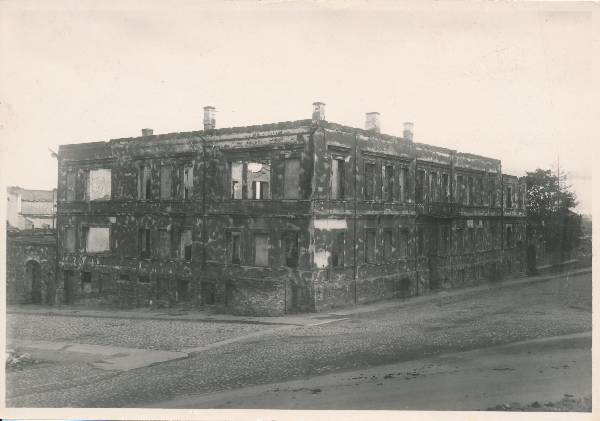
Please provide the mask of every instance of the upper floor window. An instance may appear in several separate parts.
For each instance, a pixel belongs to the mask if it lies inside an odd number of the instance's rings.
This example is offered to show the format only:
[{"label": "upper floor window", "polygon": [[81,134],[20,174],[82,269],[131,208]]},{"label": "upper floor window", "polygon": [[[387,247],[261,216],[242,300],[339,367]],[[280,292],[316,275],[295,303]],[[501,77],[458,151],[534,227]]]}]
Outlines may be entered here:
[{"label": "upper floor window", "polygon": [[477,205],[482,206],[483,204],[484,190],[482,177],[478,177],[477,180],[476,188],[477,194]]},{"label": "upper floor window", "polygon": [[151,233],[150,229],[144,228],[140,228],[138,232],[138,246],[139,256],[142,258],[149,258],[151,255]]},{"label": "upper floor window", "polygon": [[442,196],[441,198],[443,202],[447,202],[449,197],[449,178],[448,174],[444,173],[443,175],[442,173],[442,181],[441,192]]},{"label": "upper floor window", "polygon": [[66,226],[64,229],[64,247],[65,251],[70,252],[74,252],[75,250],[76,244],[76,240],[75,227],[70,226]]},{"label": "upper floor window", "polygon": [[345,196],[344,181],[345,183],[345,163],[344,159],[340,158],[332,158],[331,171],[331,199],[343,199]]},{"label": "upper floor window", "polygon": [[365,170],[364,179],[364,196],[365,200],[374,200],[375,171],[375,164],[370,162],[366,162],[364,166]]},{"label": "upper floor window", "polygon": [[393,202],[394,198],[394,169],[393,165],[385,165],[384,168],[384,200],[387,202]]},{"label": "upper floor window", "polygon": [[423,170],[418,170],[417,173],[416,183],[415,190],[415,196],[416,203],[423,203],[424,199],[424,191],[425,175],[425,171]]},{"label": "upper floor window", "polygon": [[230,193],[232,199],[241,199],[245,197],[249,199],[270,199],[270,189],[271,167],[269,162],[249,162],[235,161],[230,164]]},{"label": "upper floor window", "polygon": [[193,170],[194,168],[192,164],[186,164],[183,168],[183,199],[186,200],[192,199],[193,193]]},{"label": "upper floor window", "polygon": [[172,166],[168,164],[163,164],[160,168],[160,199],[170,199],[172,196]]},{"label": "upper floor window", "polygon": [[468,184],[467,189],[467,202],[469,206],[475,205],[474,204],[474,186],[473,177],[469,176],[467,180]]},{"label": "upper floor window", "polygon": [[139,167],[138,180],[138,198],[147,200],[152,199],[152,174],[150,165],[142,165]]},{"label": "upper floor window", "polygon": [[512,208],[512,188],[511,186],[507,186],[506,191],[506,208]]},{"label": "upper floor window", "polygon": [[409,231],[406,229],[401,229],[400,232],[400,240],[399,244],[400,252],[400,256],[404,258],[408,257],[409,247],[409,236],[410,238]]},{"label": "upper floor window", "polygon": [[496,207],[496,181],[495,176],[490,176],[488,182],[489,180],[489,199],[490,207]]},{"label": "upper floor window", "polygon": [[185,229],[181,231],[180,238],[179,250],[180,256],[183,260],[190,261],[192,260],[192,229]]},{"label": "upper floor window", "polygon": [[284,164],[284,198],[289,199],[296,199],[300,198],[300,181],[299,177],[300,171],[300,160],[297,158],[293,158],[289,159],[285,159]]},{"label": "upper floor window", "polygon": [[111,169],[94,169],[89,171],[88,178],[88,197],[90,201],[97,200],[110,200],[111,196]]},{"label": "upper floor window", "polygon": [[384,260],[391,260],[393,255],[393,232],[391,229],[387,229],[383,231],[383,256]]},{"label": "upper floor window", "polygon": [[460,205],[465,203],[464,184],[464,178],[461,174],[457,176],[456,189],[457,201]]},{"label": "upper floor window", "polygon": [[229,263],[236,264],[241,264],[241,233],[238,231],[229,231],[228,234],[228,259]]},{"label": "upper floor window", "polygon": [[90,253],[95,253],[109,251],[110,249],[110,228],[108,227],[82,226],[82,247],[85,252]]},{"label": "upper floor window", "polygon": [[66,178],[66,199],[67,201],[71,201],[75,200],[76,182],[76,175],[74,171],[70,169],[67,173]]},{"label": "upper floor window", "polygon": [[430,171],[430,190],[429,188],[430,194],[430,201],[435,202],[437,202],[439,198],[438,197],[438,176],[437,172],[432,171],[431,173]]},{"label": "upper floor window", "polygon": [[407,202],[409,197],[408,193],[409,189],[409,169],[406,167],[402,167],[400,171],[400,200],[403,202]]}]

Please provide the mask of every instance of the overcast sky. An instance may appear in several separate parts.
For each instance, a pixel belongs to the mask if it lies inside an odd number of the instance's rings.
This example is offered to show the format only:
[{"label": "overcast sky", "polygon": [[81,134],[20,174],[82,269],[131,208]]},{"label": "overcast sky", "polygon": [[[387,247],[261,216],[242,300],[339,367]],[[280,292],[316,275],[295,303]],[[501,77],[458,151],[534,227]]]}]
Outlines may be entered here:
[{"label": "overcast sky", "polygon": [[0,108],[4,183],[31,188],[53,188],[56,184],[56,163],[46,148],[57,149],[59,145],[138,135],[142,127],[154,128],[155,134],[202,129],[202,106],[217,106],[217,127],[247,125],[310,118],[312,101],[325,101],[327,120],[362,128],[366,111],[380,111],[383,132],[401,136],[403,121],[415,122],[415,140],[501,159],[504,171],[519,175],[538,167],[555,169],[558,156],[576,191],[582,212],[592,212],[593,113],[597,113],[598,100],[592,85],[592,19],[583,7],[550,4],[435,3],[231,2],[223,3],[197,2],[151,2],[20,2],[0,3],[1,58],[0,71]]}]

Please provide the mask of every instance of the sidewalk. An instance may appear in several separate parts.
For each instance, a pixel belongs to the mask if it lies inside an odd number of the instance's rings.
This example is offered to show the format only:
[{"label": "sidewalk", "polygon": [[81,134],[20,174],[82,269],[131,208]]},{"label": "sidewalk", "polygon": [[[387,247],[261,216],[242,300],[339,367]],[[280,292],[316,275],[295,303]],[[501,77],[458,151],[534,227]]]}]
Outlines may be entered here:
[{"label": "sidewalk", "polygon": [[239,316],[223,314],[216,314],[205,311],[193,310],[186,311],[165,309],[159,310],[146,309],[128,310],[103,309],[91,310],[83,308],[28,305],[7,305],[7,314],[23,314],[71,317],[114,318],[156,320],[176,320],[198,322],[229,323],[243,323],[273,325],[310,326],[334,322],[355,314],[369,313],[392,308],[398,308],[427,302],[444,297],[454,297],[469,294],[475,292],[507,287],[524,284],[542,282],[564,277],[579,275],[592,272],[592,268],[584,268],[572,272],[557,274],[526,277],[458,289],[439,291],[416,297],[396,300],[389,300],[355,306],[342,307],[329,312],[285,315],[281,316],[261,317]]}]

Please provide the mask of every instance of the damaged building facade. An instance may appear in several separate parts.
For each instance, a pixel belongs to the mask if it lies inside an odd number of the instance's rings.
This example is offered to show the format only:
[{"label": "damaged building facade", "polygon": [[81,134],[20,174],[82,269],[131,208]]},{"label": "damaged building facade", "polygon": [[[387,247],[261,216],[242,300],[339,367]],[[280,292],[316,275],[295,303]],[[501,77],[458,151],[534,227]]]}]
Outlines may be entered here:
[{"label": "damaged building facade", "polygon": [[59,150],[58,185],[58,268],[56,300],[68,303],[92,301],[125,307],[186,305],[192,307],[209,307],[232,314],[269,315],[327,310],[334,307],[423,294],[433,290],[457,287],[524,273],[525,265],[525,209],[526,187],[523,179],[502,174],[501,161],[414,142],[412,124],[406,123],[402,138],[380,133],[379,113],[368,113],[364,130],[325,121],[325,103],[314,103],[312,119],[244,127],[216,129],[213,106],[204,108],[204,131],[155,135],[145,128],[140,137],[61,146]]}]

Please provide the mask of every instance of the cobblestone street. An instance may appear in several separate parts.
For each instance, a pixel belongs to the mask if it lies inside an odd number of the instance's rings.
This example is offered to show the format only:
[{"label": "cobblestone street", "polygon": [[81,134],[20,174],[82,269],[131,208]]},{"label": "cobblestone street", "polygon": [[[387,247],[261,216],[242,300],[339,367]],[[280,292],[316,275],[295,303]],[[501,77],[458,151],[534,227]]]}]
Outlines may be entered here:
[{"label": "cobblestone street", "polygon": [[[172,350],[203,345],[237,337],[242,339],[191,354],[186,358],[120,373],[101,371],[79,361],[41,362],[16,370],[7,371],[7,406],[68,407],[138,407],[187,395],[202,394],[285,380],[306,378],[313,375],[411,360],[427,356],[531,339],[591,331],[592,326],[591,309],[575,305],[564,297],[564,277],[541,282],[517,284],[455,294],[440,293],[426,301],[399,301],[397,306],[389,305],[372,312],[349,312],[345,319],[314,326],[270,326],[251,324],[84,318],[13,314],[8,315],[9,344],[11,337],[45,340],[68,340],[91,344],[106,344]],[[571,284],[591,285],[591,272],[570,277]]]}]

